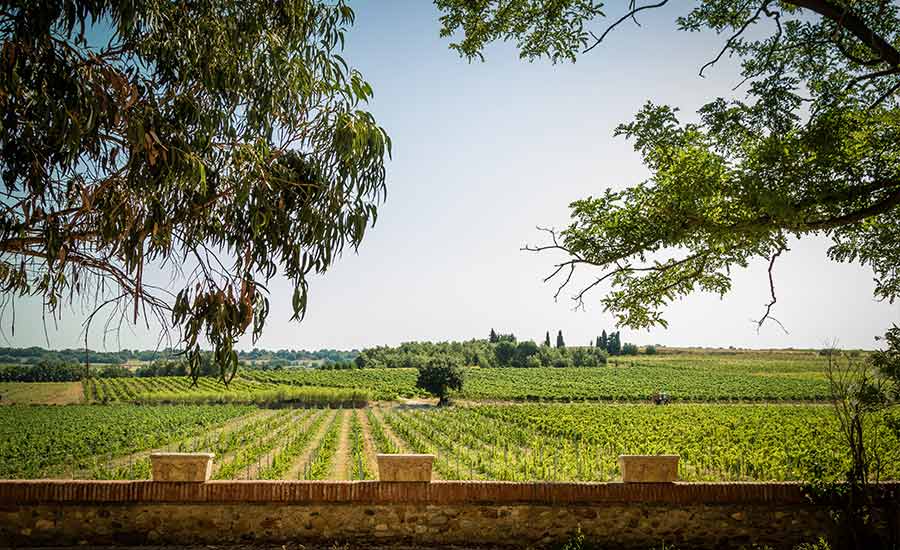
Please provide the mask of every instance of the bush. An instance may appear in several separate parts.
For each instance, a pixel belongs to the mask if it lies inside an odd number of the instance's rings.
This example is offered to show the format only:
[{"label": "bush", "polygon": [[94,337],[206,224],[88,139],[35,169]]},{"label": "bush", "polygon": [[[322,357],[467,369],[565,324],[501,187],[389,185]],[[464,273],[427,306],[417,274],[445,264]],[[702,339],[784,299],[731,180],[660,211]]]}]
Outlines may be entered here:
[{"label": "bush", "polygon": [[636,345],[631,343],[625,343],[622,348],[622,355],[638,355],[638,349]]},{"label": "bush", "polygon": [[645,347],[645,349],[644,353],[647,355],[655,355],[657,354],[657,350],[656,346],[652,345],[649,345]]},{"label": "bush", "polygon": [[431,358],[426,365],[418,369],[418,375],[416,386],[439,398],[439,407],[449,404],[449,390],[461,391],[464,383],[464,372],[459,361],[452,357],[446,356]]}]

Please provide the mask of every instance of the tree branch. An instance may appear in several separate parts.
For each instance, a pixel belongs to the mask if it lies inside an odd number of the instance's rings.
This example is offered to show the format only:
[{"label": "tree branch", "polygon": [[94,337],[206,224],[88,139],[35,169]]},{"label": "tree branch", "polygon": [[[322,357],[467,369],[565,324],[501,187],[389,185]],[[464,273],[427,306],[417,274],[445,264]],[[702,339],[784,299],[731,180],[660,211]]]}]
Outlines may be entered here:
[{"label": "tree branch", "polygon": [[767,319],[770,319],[779,325],[786,334],[790,334],[789,333],[782,323],[778,320],[771,316],[771,310],[777,301],[774,284],[773,273],[774,264],[777,258],[787,249],[782,246],[777,249],[770,258],[768,269],[768,276],[771,300],[766,306],[765,314],[757,321],[757,334]]},{"label": "tree branch", "polygon": [[885,62],[892,66],[900,66],[900,52],[886,40],[874,32],[864,21],[849,10],[841,7],[828,0],[786,0],[787,3],[812,11],[836,23],[840,28],[844,28],[866,45]]},{"label": "tree branch", "polygon": [[596,48],[611,31],[620,24],[629,18],[634,18],[635,14],[643,10],[657,8],[661,7],[667,4],[668,0],[662,0],[655,4],[651,4],[638,7],[632,9],[618,20],[608,27],[598,39],[592,32],[591,35],[595,38],[595,42],[584,50],[581,53],[587,53]]},{"label": "tree branch", "polygon": [[760,15],[765,11],[768,13],[768,5],[771,0],[766,0],[757,10],[753,16],[746,21],[744,23],[739,30],[728,39],[725,45],[716,57],[702,66],[699,72],[699,77],[704,77],[704,70],[718,62],[726,52],[734,46],[734,42],[742,35],[751,24],[758,20]]}]

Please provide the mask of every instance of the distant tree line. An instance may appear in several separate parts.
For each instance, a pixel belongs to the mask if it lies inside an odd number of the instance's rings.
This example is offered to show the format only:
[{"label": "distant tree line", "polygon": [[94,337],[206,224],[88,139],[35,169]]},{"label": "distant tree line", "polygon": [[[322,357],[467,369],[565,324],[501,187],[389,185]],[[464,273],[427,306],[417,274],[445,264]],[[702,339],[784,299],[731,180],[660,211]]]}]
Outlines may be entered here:
[{"label": "distant tree line", "polygon": [[488,367],[493,365],[493,350],[496,345],[487,340],[472,340],[460,342],[408,342],[395,347],[387,346],[379,346],[362,350],[353,362],[359,368],[418,368],[424,366],[432,357],[454,357],[463,365]]},{"label": "distant tree line", "polygon": [[171,350],[154,351],[122,350],[114,352],[101,352],[92,350],[78,349],[48,350],[41,347],[29,347],[27,348],[0,348],[0,363],[13,365],[18,364],[61,363],[119,364],[132,360],[151,361],[171,355]]},{"label": "distant tree line", "polygon": [[[626,355],[636,355],[640,352],[637,345],[630,343],[622,343],[619,330],[608,334],[604,329],[600,336],[596,337],[594,347],[605,350],[609,356]],[[656,354],[657,351],[655,346],[650,345],[645,347],[645,353],[649,355]]]},{"label": "distant tree line", "polygon": [[41,360],[35,363],[12,365],[0,365],[0,382],[64,382],[79,381],[89,377],[112,378],[130,376],[131,372],[122,366],[115,364],[101,364],[89,367],[83,364],[72,362],[64,362],[49,360]]},{"label": "distant tree line", "polygon": [[381,346],[362,350],[354,361],[356,368],[422,368],[436,357],[449,358],[463,365],[486,368],[593,367],[602,366],[606,363],[607,353],[603,350],[592,347],[566,347],[561,330],[557,336],[557,347],[550,347],[548,331],[543,347],[530,340],[518,342],[514,334],[501,334],[492,329],[487,340],[476,339],[460,342],[408,342],[395,347]]},{"label": "distant tree line", "polygon": [[[59,350],[49,350],[39,347],[24,348],[0,348],[0,382],[58,382],[79,381],[90,377],[102,378],[174,376],[185,376],[189,374],[188,364],[176,351],[169,349],[154,351],[123,350],[116,352],[100,352],[71,349]],[[304,351],[285,350],[271,351],[255,349],[249,352],[241,352],[240,369],[279,369],[287,367],[298,361],[320,361],[333,368],[356,368],[353,360],[358,354],[357,350],[349,351],[332,350]],[[202,353],[199,368],[199,376],[219,377],[219,370],[210,353]],[[145,362],[135,369],[125,368],[124,363],[135,360]]]},{"label": "distant tree line", "polygon": [[250,351],[242,351],[238,352],[238,359],[243,360],[252,361],[267,360],[271,361],[280,360],[287,364],[300,361],[323,361],[327,363],[340,363],[353,361],[359,352],[355,349],[350,351],[329,349],[323,349],[315,351],[282,349],[277,351],[254,349]]},{"label": "distant tree line", "polygon": [[[120,365],[130,361],[148,362],[162,360],[171,360],[177,356],[177,351],[167,348],[160,350],[136,350],[124,349],[112,352],[104,352],[92,350],[75,349],[50,350],[35,346],[24,348],[0,347],[0,364],[13,365],[21,364],[62,363],[116,364]],[[239,360],[249,361],[278,361],[284,365],[299,361],[347,362],[352,360],[359,354],[357,350],[346,351],[342,350],[324,349],[315,351],[299,350],[262,350],[254,348],[250,351],[242,351],[238,353]]]}]

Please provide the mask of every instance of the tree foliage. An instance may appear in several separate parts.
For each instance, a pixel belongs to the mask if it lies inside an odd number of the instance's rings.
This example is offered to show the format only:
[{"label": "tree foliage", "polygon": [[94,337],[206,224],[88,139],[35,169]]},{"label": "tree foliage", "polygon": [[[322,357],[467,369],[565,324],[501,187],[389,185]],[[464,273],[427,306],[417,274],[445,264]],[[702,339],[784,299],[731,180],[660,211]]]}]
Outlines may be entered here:
[{"label": "tree foliage", "polygon": [[[647,103],[632,121],[619,126],[614,134],[631,140],[652,174],[649,179],[622,191],[608,190],[572,203],[572,224],[560,231],[546,228],[550,243],[525,248],[537,251],[556,251],[566,255],[547,278],[561,280],[557,297],[580,265],[600,269],[597,277],[574,293],[575,307],[583,307],[586,292],[598,287],[607,289],[600,302],[624,326],[640,328],[666,324],[661,310],[670,302],[697,290],[722,294],[731,290],[731,271],[761,257],[768,263],[771,295],[759,324],[767,320],[776,301],[773,266],[793,238],[816,233],[832,240],[828,254],[834,261],[858,262],[874,269],[877,299],[895,300],[900,293],[900,122],[900,8],[893,2],[853,2],[837,0],[749,1],[706,0],[683,10],[676,23],[680,30],[713,32],[723,37],[723,45],[700,70],[701,75],[726,56],[739,58],[741,66],[740,98],[715,98],[702,107],[694,120],[685,123],[674,106]],[[601,15],[598,6],[575,0],[553,2],[553,9],[536,13],[531,2],[440,0],[444,36],[461,37],[451,46],[469,58],[480,56],[485,46],[495,40],[515,40],[523,57],[530,59],[573,60],[601,44],[613,30],[648,9],[661,7],[666,1],[642,5],[634,3],[601,32],[591,30]]]},{"label": "tree foliage", "polygon": [[430,359],[427,364],[419,368],[416,386],[440,398],[439,405],[445,405],[449,403],[449,390],[461,391],[463,387],[465,376],[462,366],[456,359],[450,356],[438,356]]},{"label": "tree foliage", "polygon": [[[290,0],[276,3],[230,0],[215,3],[99,0],[18,0],[0,9],[0,149],[3,185],[0,218],[0,281],[6,300],[25,295],[41,295],[47,312],[56,316],[65,304],[88,303],[87,326],[102,309],[111,323],[156,318],[163,327],[176,327],[191,366],[200,365],[200,344],[210,343],[223,376],[238,365],[233,343],[246,332],[260,336],[270,310],[265,285],[278,272],[293,283],[292,318],[302,319],[307,305],[307,274],[324,272],[347,247],[358,248],[385,192],[385,158],[390,152],[390,139],[362,107],[372,96],[372,88],[339,54],[355,15],[343,1]],[[174,286],[157,286],[146,275],[154,267],[176,273]]]}]

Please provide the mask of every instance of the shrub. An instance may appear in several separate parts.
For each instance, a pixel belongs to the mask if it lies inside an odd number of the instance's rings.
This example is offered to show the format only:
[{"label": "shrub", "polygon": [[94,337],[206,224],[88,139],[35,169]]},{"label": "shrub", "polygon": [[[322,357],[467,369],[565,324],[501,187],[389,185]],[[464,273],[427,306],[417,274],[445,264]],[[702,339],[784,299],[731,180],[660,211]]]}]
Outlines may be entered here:
[{"label": "shrub", "polygon": [[631,343],[625,343],[622,347],[622,355],[638,355],[638,349],[636,345]]},{"label": "shrub", "polygon": [[649,345],[645,347],[645,349],[644,353],[647,355],[655,355],[657,354],[657,350],[656,346],[652,345]]}]

